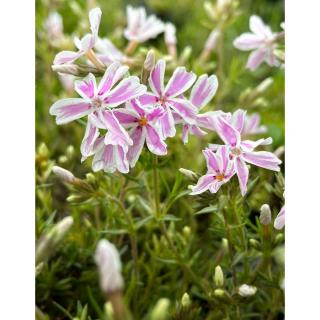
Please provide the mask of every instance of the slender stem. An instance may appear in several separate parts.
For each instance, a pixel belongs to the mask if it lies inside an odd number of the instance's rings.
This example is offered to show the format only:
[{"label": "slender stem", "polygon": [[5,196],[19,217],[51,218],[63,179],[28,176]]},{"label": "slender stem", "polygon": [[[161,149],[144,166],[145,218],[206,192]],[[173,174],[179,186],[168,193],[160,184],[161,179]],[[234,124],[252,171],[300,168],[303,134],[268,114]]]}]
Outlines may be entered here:
[{"label": "slender stem", "polygon": [[86,53],[86,57],[99,69],[103,69],[105,66],[96,55],[92,49],[87,52]]},{"label": "slender stem", "polygon": [[156,219],[160,219],[161,218],[160,205],[159,183],[158,164],[158,157],[155,155],[154,154],[153,161],[153,178],[154,196],[155,214]]},{"label": "slender stem", "polygon": [[126,49],[125,50],[125,51],[127,55],[131,55],[135,50],[138,44],[139,43],[133,40],[131,40],[128,44]]}]

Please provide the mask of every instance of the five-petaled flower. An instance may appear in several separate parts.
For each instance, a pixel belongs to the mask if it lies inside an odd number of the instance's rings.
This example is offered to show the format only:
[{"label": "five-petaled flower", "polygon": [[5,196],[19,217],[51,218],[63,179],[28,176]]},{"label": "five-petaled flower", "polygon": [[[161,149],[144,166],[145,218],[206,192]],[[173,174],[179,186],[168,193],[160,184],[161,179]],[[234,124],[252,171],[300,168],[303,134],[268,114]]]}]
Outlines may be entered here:
[{"label": "five-petaled flower", "polygon": [[[229,148],[230,156],[234,163],[234,168],[239,180],[241,194],[244,195],[247,190],[247,185],[249,173],[249,170],[246,163],[248,163],[267,169],[275,171],[280,171],[279,165],[282,163],[273,153],[265,151],[254,151],[255,148],[261,145],[272,144],[272,138],[262,139],[257,140],[259,141],[243,140],[241,139],[241,135],[244,125],[246,112],[240,109],[235,114],[233,124],[230,124],[224,116],[220,116],[215,119],[215,127],[217,132],[220,137]],[[218,145],[212,145],[211,148],[216,149]]]},{"label": "five-petaled flower", "polygon": [[246,67],[252,70],[256,70],[264,60],[269,66],[279,66],[280,64],[275,55],[274,51],[277,47],[277,33],[272,32],[269,26],[265,25],[261,18],[258,16],[254,15],[250,17],[250,21],[249,25],[250,27],[251,33],[244,33],[242,34],[234,40],[234,45],[237,49],[241,50],[246,51],[254,50],[250,55],[248,59]]},{"label": "five-petaled flower", "polygon": [[215,152],[209,149],[203,150],[203,153],[206,159],[208,169],[207,174],[199,178],[198,182],[192,189],[191,195],[196,195],[204,192],[208,190],[212,193],[216,193],[220,188],[224,184],[230,180],[235,173],[234,169],[234,165],[233,161],[229,158],[229,151],[227,146],[219,146]]},{"label": "five-petaled flower", "polygon": [[89,12],[89,16],[91,33],[86,35],[80,39],[75,37],[74,41],[75,45],[78,49],[78,52],[70,51],[62,51],[55,56],[53,64],[59,64],[70,63],[74,61],[84,55],[92,56],[91,50],[95,45],[97,41],[98,37],[98,32],[102,13],[100,8],[94,8]]},{"label": "five-petaled flower", "polygon": [[127,17],[128,25],[124,32],[124,35],[128,40],[140,43],[144,42],[152,38],[154,38],[164,31],[164,25],[162,21],[158,19],[155,15],[151,15],[147,17],[145,8],[141,7],[135,8],[129,5],[127,8]]},{"label": "five-petaled flower", "polygon": [[176,132],[175,125],[175,121],[173,116],[173,112],[177,113],[185,122],[191,125],[196,123],[195,118],[198,111],[196,107],[181,95],[190,88],[196,79],[196,75],[194,73],[186,71],[185,67],[180,67],[176,68],[165,88],[164,85],[165,61],[160,59],[151,71],[149,79],[149,85],[153,93],[147,93],[141,96],[139,100],[142,105],[157,105],[162,107],[164,111],[163,115],[158,119],[161,134],[164,139],[175,136]]}]

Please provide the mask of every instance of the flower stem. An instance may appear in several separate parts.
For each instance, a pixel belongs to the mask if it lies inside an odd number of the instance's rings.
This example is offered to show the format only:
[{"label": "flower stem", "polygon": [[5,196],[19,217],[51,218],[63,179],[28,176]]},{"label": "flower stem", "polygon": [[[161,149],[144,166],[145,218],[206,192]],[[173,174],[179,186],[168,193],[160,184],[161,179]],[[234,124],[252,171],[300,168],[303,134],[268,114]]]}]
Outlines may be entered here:
[{"label": "flower stem", "polygon": [[126,49],[125,50],[125,51],[127,55],[131,55],[135,50],[138,45],[138,42],[137,42],[133,40],[131,40],[128,44]]},{"label": "flower stem", "polygon": [[158,164],[158,157],[155,155],[154,154],[153,161],[153,178],[154,196],[155,214],[156,219],[160,219],[161,218],[160,205],[159,183]]},{"label": "flower stem", "polygon": [[87,52],[86,53],[86,57],[99,69],[103,69],[105,66],[96,55],[92,49]]}]

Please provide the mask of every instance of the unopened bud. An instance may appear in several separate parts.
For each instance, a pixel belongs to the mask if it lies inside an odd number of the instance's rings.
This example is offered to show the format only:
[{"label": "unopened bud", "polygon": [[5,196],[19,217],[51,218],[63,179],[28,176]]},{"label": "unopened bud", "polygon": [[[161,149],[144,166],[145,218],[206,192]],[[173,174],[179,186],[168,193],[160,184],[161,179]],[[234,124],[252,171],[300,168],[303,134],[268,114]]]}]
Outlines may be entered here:
[{"label": "unopened bud", "polygon": [[191,55],[192,51],[192,47],[190,46],[186,46],[183,50],[180,56],[179,60],[179,64],[183,65],[184,64],[187,62]]},{"label": "unopened bud", "polygon": [[45,22],[45,28],[46,28],[49,41],[53,41],[60,40],[63,36],[63,21],[61,15],[57,12],[51,12]]},{"label": "unopened bud", "polygon": [[152,311],[150,319],[153,320],[167,320],[168,318],[168,308],[169,310],[170,303],[169,299],[165,298],[160,298],[162,299],[159,299]]},{"label": "unopened bud", "polygon": [[66,155],[70,158],[72,158],[73,157],[75,153],[75,149],[73,145],[69,145],[66,150]]},{"label": "unopened bud", "polygon": [[217,297],[223,297],[225,295],[225,291],[222,289],[215,289],[214,291],[214,295]]},{"label": "unopened bud", "polygon": [[52,65],[52,69],[55,73],[56,72],[64,74],[68,74],[76,76],[80,75],[79,74],[79,69],[78,65],[74,64],[62,64],[60,65]]},{"label": "unopened bud", "polygon": [[282,243],[284,239],[284,237],[283,233],[278,233],[275,238],[275,243],[276,245]]},{"label": "unopened bud", "polygon": [[214,279],[215,285],[218,287],[222,287],[224,283],[224,275],[221,267],[219,266],[220,265],[216,266],[215,270]]},{"label": "unopened bud", "polygon": [[268,204],[263,204],[260,209],[260,215],[259,219],[261,223],[261,224],[266,225],[270,224],[272,219],[270,207]]},{"label": "unopened bud", "polygon": [[65,155],[63,155],[58,158],[58,162],[61,164],[64,164],[68,162],[68,157]]},{"label": "unopened bud", "polygon": [[197,177],[196,173],[195,173],[192,171],[187,169],[181,168],[178,170],[184,175],[189,178],[193,180],[196,179],[197,179]]},{"label": "unopened bud", "polygon": [[213,30],[210,34],[206,41],[204,48],[209,51],[211,52],[211,51],[215,50],[220,33],[220,31],[218,30]]},{"label": "unopened bud", "polygon": [[165,25],[165,29],[164,38],[169,54],[174,58],[176,58],[176,45],[177,41],[176,36],[176,30],[175,26],[171,23],[166,23]]},{"label": "unopened bud", "polygon": [[285,151],[285,147],[283,146],[281,146],[277,148],[274,152],[275,155],[279,158],[283,155]]},{"label": "unopened bud", "polygon": [[229,249],[229,247],[228,240],[226,238],[222,238],[221,245],[222,248],[225,253],[228,253]]},{"label": "unopened bud", "polygon": [[181,304],[184,308],[188,308],[191,304],[191,300],[189,295],[188,293],[184,293],[181,300]]},{"label": "unopened bud", "polygon": [[144,62],[144,69],[145,69],[150,72],[154,66],[155,64],[155,54],[153,50],[149,50],[146,56],[146,58]]},{"label": "unopened bud", "polygon": [[265,92],[270,86],[273,82],[273,78],[269,77],[265,79],[256,87],[256,89],[255,90],[257,94],[261,94]]},{"label": "unopened bud", "polygon": [[208,1],[205,1],[204,4],[204,8],[205,12],[209,15],[208,16],[214,19],[216,18],[216,11],[212,3]]},{"label": "unopened bud", "polygon": [[42,158],[47,158],[49,155],[49,151],[45,143],[41,143],[38,148],[37,150],[38,156],[40,156]]},{"label": "unopened bud", "polygon": [[113,320],[114,318],[114,313],[112,305],[110,301],[109,300],[106,304],[105,302],[104,308],[106,316],[107,314],[107,319],[109,320]]},{"label": "unopened bud", "polygon": [[260,245],[258,241],[255,239],[249,239],[249,243],[251,246],[252,247],[255,249],[259,250],[260,249]]},{"label": "unopened bud", "polygon": [[241,285],[238,289],[238,294],[243,297],[248,297],[254,295],[256,293],[257,289],[255,286],[251,286],[246,284]]},{"label": "unopened bud", "polygon": [[64,182],[69,183],[73,183],[75,180],[76,179],[72,172],[69,171],[61,167],[57,166],[53,166],[52,168],[52,172],[60,179]]},{"label": "unopened bud", "polygon": [[63,219],[59,222],[46,234],[40,239],[39,243],[36,248],[36,264],[37,264],[47,259],[65,237],[68,232],[73,224],[73,217],[69,216]]},{"label": "unopened bud", "polygon": [[87,173],[86,175],[86,179],[90,184],[94,184],[96,183],[96,179],[93,173]]},{"label": "unopened bud", "polygon": [[191,228],[188,226],[184,226],[183,230],[183,234],[187,237],[189,237],[191,233]]},{"label": "unopened bud", "polygon": [[104,239],[99,241],[95,254],[95,261],[97,265],[99,273],[100,279],[100,286],[102,291],[107,294],[117,292],[122,290],[124,285],[123,276],[122,278],[121,271],[122,267],[118,251],[114,245],[105,239]]}]

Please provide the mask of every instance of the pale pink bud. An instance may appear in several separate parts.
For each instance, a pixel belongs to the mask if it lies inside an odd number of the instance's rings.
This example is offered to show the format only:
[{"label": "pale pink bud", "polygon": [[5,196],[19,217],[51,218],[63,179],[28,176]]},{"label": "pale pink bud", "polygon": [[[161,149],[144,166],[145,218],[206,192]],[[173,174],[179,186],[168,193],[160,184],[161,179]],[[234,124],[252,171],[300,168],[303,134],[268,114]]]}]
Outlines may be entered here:
[{"label": "pale pink bud", "polygon": [[220,33],[220,31],[218,30],[213,30],[210,34],[206,41],[205,45],[205,49],[211,51],[213,51],[216,47],[217,43]]},{"label": "pale pink bud", "polygon": [[174,45],[176,45],[177,41],[176,36],[176,27],[171,23],[166,23],[165,26],[165,31],[164,36],[165,42],[167,46]]},{"label": "pale pink bud", "polygon": [[61,167],[57,166],[53,166],[52,171],[52,172],[64,182],[70,183],[74,182],[76,178],[75,177],[71,172]]}]

